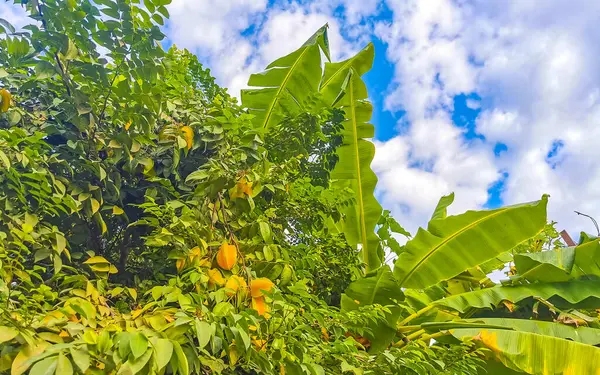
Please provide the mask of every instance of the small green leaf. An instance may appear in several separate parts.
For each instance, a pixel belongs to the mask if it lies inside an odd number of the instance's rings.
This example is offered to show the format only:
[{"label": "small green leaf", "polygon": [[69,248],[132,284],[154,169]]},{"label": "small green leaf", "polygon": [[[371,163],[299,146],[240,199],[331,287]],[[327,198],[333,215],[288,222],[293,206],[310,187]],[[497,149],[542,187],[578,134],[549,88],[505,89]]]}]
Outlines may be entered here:
[{"label": "small green leaf", "polygon": [[0,159],[4,165],[6,169],[10,169],[11,165],[10,161],[5,153],[1,150],[0,151]]},{"label": "small green leaf", "polygon": [[179,343],[175,341],[171,341],[174,347],[174,351],[177,359],[177,368],[179,369],[179,373],[183,375],[189,375],[189,367],[187,357],[186,357],[184,352]]},{"label": "small green leaf", "polygon": [[212,328],[210,324],[204,321],[196,320],[195,323],[196,332],[198,340],[198,344],[199,348],[204,348],[209,342],[212,336]]},{"label": "small green leaf", "polygon": [[140,332],[135,332],[131,334],[129,343],[130,345],[131,351],[134,357],[138,358],[143,355],[146,351],[148,347],[148,341],[146,337]]},{"label": "small green leaf", "polygon": [[70,350],[71,357],[73,361],[81,371],[82,373],[86,372],[90,365],[90,358],[88,352],[84,350],[76,349],[73,347],[71,347]]},{"label": "small green leaf", "polygon": [[58,357],[57,365],[56,370],[56,374],[65,375],[69,375],[73,374],[73,367],[69,359],[61,352]]},{"label": "small green leaf", "polygon": [[57,367],[57,355],[52,357],[46,358],[34,364],[29,373],[31,375],[53,375]]},{"label": "small green leaf", "polygon": [[157,362],[157,366],[159,370],[166,366],[169,362],[173,353],[173,344],[169,340],[165,339],[158,339],[154,346],[155,356]]},{"label": "small green leaf", "polygon": [[19,333],[18,330],[12,327],[0,326],[0,344],[11,340],[16,337]]},{"label": "small green leaf", "polygon": [[268,223],[264,222],[260,221],[262,222],[259,222],[259,227],[261,235],[263,239],[266,243],[270,243],[272,239],[272,234],[271,229]]}]

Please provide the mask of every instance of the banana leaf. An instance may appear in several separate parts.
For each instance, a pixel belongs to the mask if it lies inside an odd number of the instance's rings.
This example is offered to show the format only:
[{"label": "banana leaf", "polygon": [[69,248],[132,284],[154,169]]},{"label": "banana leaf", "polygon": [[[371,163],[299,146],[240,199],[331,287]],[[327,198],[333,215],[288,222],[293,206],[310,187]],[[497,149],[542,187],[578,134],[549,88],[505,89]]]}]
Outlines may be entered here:
[{"label": "banana leaf", "polygon": [[450,334],[459,339],[471,339],[490,349],[496,359],[500,361],[507,367],[511,369],[531,374],[597,374],[600,367],[600,349],[593,346],[561,338],[521,331],[493,329],[486,328],[484,329],[460,329],[452,330]]},{"label": "banana leaf", "polygon": [[565,339],[589,345],[600,345],[600,329],[585,327],[576,327],[555,322],[520,319],[496,318],[477,318],[457,321],[445,322],[430,322],[421,324],[422,328],[431,333],[440,331],[462,329],[487,329],[510,330],[526,332]]},{"label": "banana leaf", "polygon": [[318,92],[319,84],[322,76],[321,59],[321,50],[329,59],[329,49],[327,35],[327,24],[316,32],[302,47],[286,56],[280,58],[268,65],[265,71],[250,76],[248,85],[255,88],[242,90],[241,97],[242,105],[248,109],[250,113],[254,115],[253,122],[259,128],[267,128],[278,123],[285,117],[297,114],[303,110],[308,98]]},{"label": "banana leaf", "polygon": [[342,296],[341,305],[342,311],[349,311],[357,309],[362,306],[377,304],[384,306],[388,306],[390,312],[385,314],[385,321],[380,320],[372,322],[366,326],[372,332],[366,336],[371,342],[370,352],[378,352],[386,348],[391,342],[396,334],[396,324],[401,312],[401,309],[396,302],[404,300],[404,296],[397,284],[389,267],[386,265],[368,274],[364,277],[351,283]]},{"label": "banana leaf", "polygon": [[593,240],[574,247],[560,248],[542,252],[517,254],[514,258],[516,268],[518,272],[516,279],[525,279],[531,281],[556,282],[560,282],[583,277],[595,276],[600,277],[600,241]]},{"label": "banana leaf", "polygon": [[543,196],[540,201],[485,211],[469,211],[460,215],[430,220],[427,230],[420,228],[414,238],[407,243],[396,261],[394,271],[396,278],[402,287],[422,289],[453,277],[470,268],[479,265],[504,253],[523,241],[533,236],[543,229],[546,222],[546,214],[547,196]]},{"label": "banana leaf", "polygon": [[499,286],[465,293],[451,296],[433,302],[434,305],[447,307],[462,313],[472,308],[484,309],[485,308],[493,308],[497,306],[503,301],[507,301],[516,303],[531,297],[536,297],[548,300],[554,297],[560,298],[555,303],[556,306],[595,308],[600,306],[600,281],[596,280],[571,280],[571,281],[559,283],[536,283],[524,285],[512,286]]},{"label": "banana leaf", "polygon": [[331,175],[335,185],[340,188],[349,188],[354,194],[355,204],[347,206],[344,212],[345,216],[344,231],[348,243],[354,246],[360,245],[363,262],[367,271],[377,269],[382,263],[383,255],[380,250],[378,237],[374,231],[383,209],[374,195],[377,178],[370,166],[375,153],[375,145],[367,139],[374,137],[374,126],[367,122],[371,119],[372,111],[372,105],[367,100],[368,96],[366,86],[360,76],[371,68],[373,60],[373,46],[369,45],[352,58],[343,62],[326,64],[321,90],[324,100],[329,103],[333,103],[345,113],[342,132],[343,142],[337,151],[339,159]]}]

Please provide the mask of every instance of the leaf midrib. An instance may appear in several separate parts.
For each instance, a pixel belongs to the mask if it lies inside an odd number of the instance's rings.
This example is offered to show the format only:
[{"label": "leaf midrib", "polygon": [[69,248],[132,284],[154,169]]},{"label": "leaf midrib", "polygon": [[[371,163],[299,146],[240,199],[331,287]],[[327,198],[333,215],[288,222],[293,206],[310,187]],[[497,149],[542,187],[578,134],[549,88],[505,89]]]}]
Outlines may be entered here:
[{"label": "leaf midrib", "polygon": [[278,89],[275,95],[273,100],[270,105],[266,115],[265,120],[263,124],[263,128],[266,128],[269,123],[271,115],[272,115],[275,104],[279,101],[279,96],[286,87],[287,83],[296,67],[302,59],[305,54],[309,49],[314,47],[314,45],[306,46],[302,52],[294,62],[290,68],[284,79]]},{"label": "leaf midrib", "polygon": [[[366,226],[364,202],[362,188],[362,182],[359,153],[358,144],[358,135],[356,117],[356,107],[354,99],[353,82],[353,77],[350,77],[349,87],[350,95],[351,120],[353,137],[352,135],[355,157],[355,164],[357,172],[357,178],[360,222],[361,229],[363,260],[368,271],[370,268]],[[349,74],[355,74],[354,70],[352,69]]]},{"label": "leaf midrib", "polygon": [[512,209],[513,208],[507,208],[503,209],[499,209],[499,211],[490,215],[485,216],[471,223],[465,227],[458,231],[457,231],[450,236],[446,238],[441,242],[430,250],[405,276],[399,283],[402,286],[406,280],[414,274],[419,267],[437,251],[451,240],[455,238],[459,235],[478,224],[484,221],[499,215]]}]

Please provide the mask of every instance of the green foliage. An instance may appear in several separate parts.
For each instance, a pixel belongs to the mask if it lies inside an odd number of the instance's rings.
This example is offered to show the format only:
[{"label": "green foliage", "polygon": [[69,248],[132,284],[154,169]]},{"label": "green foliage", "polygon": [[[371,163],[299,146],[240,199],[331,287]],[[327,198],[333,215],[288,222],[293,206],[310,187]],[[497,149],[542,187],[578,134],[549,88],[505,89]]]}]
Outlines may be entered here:
[{"label": "green foliage", "polygon": [[[536,345],[545,345],[595,359],[598,344],[596,239],[585,237],[574,250],[557,245],[553,226],[544,227],[546,199],[529,204],[447,217],[446,210],[454,195],[442,198],[428,228],[412,238],[374,198],[376,178],[370,167],[373,155],[371,111],[362,75],[371,68],[374,50],[371,44],[347,61],[321,63],[321,52],[330,60],[326,26],[318,30],[302,47],[268,66],[266,71],[252,76],[239,106],[189,51],[159,46],[169,1],[32,0],[20,2],[34,20],[20,32],[0,19],[0,203],[0,372],[14,374],[388,374],[478,374],[494,359],[511,368],[531,372],[551,365],[562,371],[587,369],[547,357]],[[486,275],[515,261],[503,286],[494,284]],[[537,363],[521,359],[515,352],[545,356]],[[394,270],[384,264],[385,255],[399,255]],[[401,247],[397,234],[410,239]]]},{"label": "green foliage", "polygon": [[[271,66],[288,69],[282,81],[277,68],[251,78],[251,85],[270,87],[242,94],[257,101],[247,112],[220,87],[190,52],[173,47],[166,52],[159,46],[169,1],[130,1],[48,0],[22,2],[34,21],[19,33],[2,20],[0,47],[0,86],[3,90],[0,131],[0,372],[14,374],[326,374],[457,373],[473,373],[483,354],[471,344],[440,352],[418,342],[403,349],[388,347],[383,356],[368,351],[372,325],[387,324],[389,310],[378,303],[343,312],[338,308],[342,293],[352,281],[362,278],[365,266],[356,246],[340,231],[357,203],[354,186],[333,183],[335,165],[348,162],[339,149],[348,145],[348,109],[342,105],[346,86],[327,85],[342,101],[327,104],[319,92],[321,80],[320,51],[329,54],[325,27],[301,48]],[[399,227],[388,214],[383,220],[381,234]],[[367,227],[373,240],[378,215]],[[264,104],[271,108],[264,116],[259,112]]]}]

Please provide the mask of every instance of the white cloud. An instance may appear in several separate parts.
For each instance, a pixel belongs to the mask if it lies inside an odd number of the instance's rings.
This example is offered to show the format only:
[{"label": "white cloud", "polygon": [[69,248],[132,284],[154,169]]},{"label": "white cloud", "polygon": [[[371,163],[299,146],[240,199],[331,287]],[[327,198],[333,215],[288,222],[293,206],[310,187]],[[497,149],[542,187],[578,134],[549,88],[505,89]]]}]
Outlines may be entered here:
[{"label": "white cloud", "polygon": [[[406,217],[407,221],[425,224],[421,208],[434,206],[437,198],[431,190],[443,193],[443,188],[455,188],[458,200],[466,192],[464,206],[477,207],[484,202],[489,183],[499,177],[498,171],[509,172],[502,198],[508,203],[539,199],[543,192],[551,194],[549,216],[574,234],[581,229],[592,230],[586,218],[577,217],[572,211],[578,209],[600,218],[600,161],[600,149],[596,145],[600,130],[600,72],[597,68],[597,58],[600,54],[600,33],[597,28],[598,2],[557,0],[533,2],[515,0],[498,2],[435,0],[425,1],[387,0],[394,13],[393,22],[379,23],[375,29],[378,36],[388,44],[388,59],[396,64],[393,90],[386,100],[386,107],[392,110],[404,109],[411,124],[409,131],[377,147],[380,154],[392,152],[390,145],[402,143],[405,157],[392,167],[378,170],[384,197],[393,205],[407,205],[414,213]],[[486,137],[486,142],[467,142],[455,134],[460,130],[447,121],[431,121],[452,110],[452,99],[456,94],[476,92],[481,96],[481,112],[475,129]],[[414,200],[402,193],[390,192],[392,179],[397,183],[402,179],[409,179]],[[508,145],[508,151],[496,158],[490,156],[490,151],[497,141]],[[433,156],[427,172],[407,167],[419,162],[420,158]],[[550,161],[548,154],[558,140],[564,145]],[[379,155],[375,166],[379,167],[386,156]]]},{"label": "white cloud", "polygon": [[11,23],[17,30],[35,21],[29,18],[26,11],[24,6],[18,6],[6,1],[2,1],[4,2],[0,2],[0,17]]},{"label": "white cloud", "polygon": [[[342,37],[338,19],[332,15],[336,7],[330,2],[318,2],[304,4],[281,2],[269,6],[266,0],[230,0],[215,2],[198,2],[194,0],[174,0],[169,7],[171,17],[166,29],[167,37],[179,47],[187,48],[195,53],[209,66],[219,82],[229,89],[231,95],[238,96],[241,88],[245,88],[250,74],[261,71],[272,61],[298,48],[316,31],[325,24],[329,24],[328,33],[333,57],[337,58],[344,57],[356,49]],[[243,32],[252,26],[251,33]],[[375,3],[380,1],[368,0]]]}]

